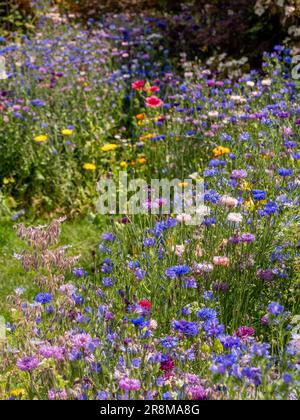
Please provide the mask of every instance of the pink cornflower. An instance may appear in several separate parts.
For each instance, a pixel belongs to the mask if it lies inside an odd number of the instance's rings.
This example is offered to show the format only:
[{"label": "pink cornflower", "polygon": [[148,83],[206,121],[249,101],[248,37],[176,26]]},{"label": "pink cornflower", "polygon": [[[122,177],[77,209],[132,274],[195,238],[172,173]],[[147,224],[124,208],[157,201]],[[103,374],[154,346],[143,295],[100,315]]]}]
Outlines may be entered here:
[{"label": "pink cornflower", "polygon": [[215,256],[213,259],[213,264],[217,266],[229,267],[230,261],[228,257],[222,256]]}]

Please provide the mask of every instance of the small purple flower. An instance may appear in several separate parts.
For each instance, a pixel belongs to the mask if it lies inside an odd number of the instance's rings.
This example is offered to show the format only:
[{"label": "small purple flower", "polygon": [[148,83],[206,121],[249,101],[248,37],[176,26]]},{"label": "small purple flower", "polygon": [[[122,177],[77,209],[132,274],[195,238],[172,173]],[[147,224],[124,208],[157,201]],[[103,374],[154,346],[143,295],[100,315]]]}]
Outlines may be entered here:
[{"label": "small purple flower", "polygon": [[128,378],[124,377],[126,378],[121,379],[119,383],[119,388],[128,391],[136,391],[140,389],[141,387],[140,381],[137,379],[132,379]]},{"label": "small purple flower", "polygon": [[73,273],[76,277],[81,278],[86,276],[87,275],[86,271],[82,268],[74,268],[73,271]]},{"label": "small purple flower", "polygon": [[102,235],[102,239],[107,242],[114,242],[116,238],[116,236],[112,233],[103,233]]},{"label": "small purple flower", "polygon": [[273,280],[274,278],[274,274],[272,269],[259,269],[257,272],[257,277],[261,280],[269,282]]},{"label": "small purple flower", "polygon": [[233,170],[230,177],[232,178],[230,179],[243,179],[247,177],[247,171],[242,169],[237,169],[239,170]]},{"label": "small purple flower", "polygon": [[23,371],[29,371],[27,372],[34,370],[39,366],[39,362],[37,358],[33,356],[27,356],[17,360],[17,364],[16,365],[18,368],[19,369]]},{"label": "small purple flower", "polygon": [[113,278],[108,277],[104,277],[106,278],[103,278],[102,283],[105,287],[109,287],[113,286],[114,282],[112,279]]},{"label": "small purple flower", "polygon": [[207,396],[207,391],[200,385],[196,385],[198,386],[194,386],[187,388],[187,394],[189,394],[191,398],[191,400],[197,400],[201,401],[203,400],[207,400],[208,394]]},{"label": "small purple flower", "polygon": [[272,302],[267,308],[270,314],[276,316],[281,314],[284,310],[284,306],[281,305],[277,302]]}]

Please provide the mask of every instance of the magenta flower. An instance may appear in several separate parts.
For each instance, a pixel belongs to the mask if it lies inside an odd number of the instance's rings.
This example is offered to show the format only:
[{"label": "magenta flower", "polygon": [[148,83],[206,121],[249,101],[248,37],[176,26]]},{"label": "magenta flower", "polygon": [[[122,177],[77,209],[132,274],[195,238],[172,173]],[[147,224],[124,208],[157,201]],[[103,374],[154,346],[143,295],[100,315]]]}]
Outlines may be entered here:
[{"label": "magenta flower", "polygon": [[255,333],[255,329],[251,327],[243,326],[244,327],[240,327],[236,332],[235,335],[240,338],[244,340],[254,335]]},{"label": "magenta flower", "polygon": [[160,107],[162,104],[163,103],[161,99],[154,95],[155,96],[152,96],[146,99],[147,106],[154,108]]}]

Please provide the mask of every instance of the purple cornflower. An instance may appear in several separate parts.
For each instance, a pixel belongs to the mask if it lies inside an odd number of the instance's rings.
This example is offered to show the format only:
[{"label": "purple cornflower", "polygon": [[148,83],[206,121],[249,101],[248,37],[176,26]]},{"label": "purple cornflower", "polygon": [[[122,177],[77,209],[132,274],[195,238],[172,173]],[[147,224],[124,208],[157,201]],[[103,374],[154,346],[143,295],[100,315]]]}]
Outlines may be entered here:
[{"label": "purple cornflower", "polygon": [[256,238],[254,234],[249,233],[245,233],[240,236],[240,242],[242,242],[246,243],[255,241]]},{"label": "purple cornflower", "polygon": [[233,170],[230,177],[232,178],[230,179],[243,179],[247,177],[247,171],[242,169],[236,169],[238,170]]},{"label": "purple cornflower", "polygon": [[122,379],[121,379],[119,383],[119,388],[128,391],[136,391],[140,389],[141,387],[140,381],[137,379],[131,379],[126,377]]},{"label": "purple cornflower", "polygon": [[272,269],[259,269],[257,272],[257,276],[260,280],[267,281],[272,281],[274,278],[274,274]]},{"label": "purple cornflower", "polygon": [[114,242],[116,238],[116,236],[112,233],[103,233],[102,235],[102,239],[107,242]]},{"label": "purple cornflower", "polygon": [[52,358],[59,361],[64,360],[65,356],[65,350],[63,347],[55,346],[53,347],[49,345],[46,345],[40,348],[40,355],[47,359]]},{"label": "purple cornflower", "polygon": [[86,276],[87,275],[86,271],[82,268],[74,268],[73,270],[73,274],[77,277],[81,278]]},{"label": "purple cornflower", "polygon": [[191,397],[191,400],[197,400],[201,401],[203,400],[207,400],[207,392],[201,385],[197,385],[197,386],[188,387],[187,390],[187,395],[188,393]]},{"label": "purple cornflower", "polygon": [[25,356],[25,357],[18,359],[17,362],[16,366],[21,370],[24,371],[30,371],[34,370],[39,366],[39,362],[37,358],[33,356]]}]

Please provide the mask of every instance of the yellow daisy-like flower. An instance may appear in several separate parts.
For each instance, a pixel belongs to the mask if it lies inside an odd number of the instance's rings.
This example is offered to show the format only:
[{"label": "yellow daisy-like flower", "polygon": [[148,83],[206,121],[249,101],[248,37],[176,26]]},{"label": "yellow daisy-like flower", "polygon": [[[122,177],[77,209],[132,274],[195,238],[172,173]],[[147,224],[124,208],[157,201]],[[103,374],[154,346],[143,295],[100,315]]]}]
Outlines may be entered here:
[{"label": "yellow daisy-like flower", "polygon": [[72,135],[73,134],[73,130],[69,129],[63,129],[61,132],[62,135],[67,137]]},{"label": "yellow daisy-like flower", "polygon": [[226,147],[220,146],[219,146],[214,149],[213,148],[213,152],[215,156],[216,157],[217,157],[221,156],[225,154],[229,154],[230,153],[230,149]]},{"label": "yellow daisy-like flower", "polygon": [[140,137],[139,140],[142,141],[148,139],[149,139],[153,138],[157,135],[152,133],[151,134],[147,134]]},{"label": "yellow daisy-like flower", "polygon": [[83,169],[87,170],[88,171],[95,171],[96,169],[96,165],[92,163],[86,163],[83,165]]},{"label": "yellow daisy-like flower", "polygon": [[46,142],[48,140],[48,136],[46,135],[39,135],[34,137],[34,141],[40,143]]},{"label": "yellow daisy-like flower", "polygon": [[19,397],[25,395],[26,392],[25,389],[21,388],[18,388],[14,389],[10,392],[11,396],[15,397]]},{"label": "yellow daisy-like flower", "polygon": [[126,161],[121,161],[120,163],[120,167],[123,168],[127,168],[128,164]]},{"label": "yellow daisy-like flower", "polygon": [[116,150],[118,146],[115,144],[106,144],[100,149],[104,152],[109,152],[114,151]]}]

